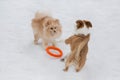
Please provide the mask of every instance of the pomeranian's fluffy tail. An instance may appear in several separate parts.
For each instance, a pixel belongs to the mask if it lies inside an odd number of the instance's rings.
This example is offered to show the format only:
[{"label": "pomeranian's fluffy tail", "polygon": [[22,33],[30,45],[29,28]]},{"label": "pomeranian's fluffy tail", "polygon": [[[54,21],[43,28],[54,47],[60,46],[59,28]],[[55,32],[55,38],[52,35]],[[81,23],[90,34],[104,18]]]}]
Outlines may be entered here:
[{"label": "pomeranian's fluffy tail", "polygon": [[43,11],[45,12],[43,12],[37,11],[35,15],[35,18],[39,18],[40,19],[47,16],[51,16],[52,15],[48,12]]}]

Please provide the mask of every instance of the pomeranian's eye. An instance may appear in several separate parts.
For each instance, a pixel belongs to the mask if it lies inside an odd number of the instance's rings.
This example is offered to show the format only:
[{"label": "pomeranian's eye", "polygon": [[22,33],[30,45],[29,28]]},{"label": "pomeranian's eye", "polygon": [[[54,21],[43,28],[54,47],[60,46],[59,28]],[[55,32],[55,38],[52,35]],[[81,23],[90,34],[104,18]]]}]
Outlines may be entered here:
[{"label": "pomeranian's eye", "polygon": [[49,28],[52,30],[53,30],[53,28]]},{"label": "pomeranian's eye", "polygon": [[55,28],[56,30],[56,27]]}]

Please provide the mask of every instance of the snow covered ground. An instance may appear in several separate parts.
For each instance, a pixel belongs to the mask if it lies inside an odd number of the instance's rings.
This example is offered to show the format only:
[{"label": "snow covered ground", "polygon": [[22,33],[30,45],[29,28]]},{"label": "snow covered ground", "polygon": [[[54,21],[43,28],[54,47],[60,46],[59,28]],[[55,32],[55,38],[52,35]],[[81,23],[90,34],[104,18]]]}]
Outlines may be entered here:
[{"label": "snow covered ground", "polygon": [[[120,0],[0,0],[0,80],[120,80],[120,25]],[[34,45],[33,42],[33,35],[31,27],[31,20],[34,16],[34,13],[39,10],[40,11],[44,10],[48,10],[48,12],[51,12],[54,17],[59,18],[63,27],[63,34],[59,40],[64,39],[73,34],[74,30],[74,24],[77,19],[87,19],[91,21],[93,25],[93,28],[91,32],[91,39],[89,43],[89,51],[87,60],[86,64],[82,70],[78,73],[75,72],[74,67],[70,67],[69,71],[67,72],[63,72],[64,64],[65,63],[60,62],[60,59],[56,59],[49,56],[46,53],[43,49],[41,45],[41,43],[38,45]],[[62,41],[58,45],[63,51],[65,56],[69,51],[69,46],[65,45]]]}]

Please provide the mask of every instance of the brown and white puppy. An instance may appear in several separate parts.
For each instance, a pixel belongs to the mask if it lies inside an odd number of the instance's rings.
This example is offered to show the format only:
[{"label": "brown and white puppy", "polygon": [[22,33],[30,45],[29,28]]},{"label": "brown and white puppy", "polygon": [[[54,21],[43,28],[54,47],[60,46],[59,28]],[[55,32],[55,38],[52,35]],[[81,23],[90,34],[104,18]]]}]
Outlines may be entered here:
[{"label": "brown and white puppy", "polygon": [[71,36],[67,39],[65,41],[66,44],[70,44],[71,50],[70,54],[66,57],[65,67],[64,71],[67,71],[69,67],[69,66],[73,64],[75,66],[76,72],[80,71],[84,65],[86,60],[86,56],[88,52],[88,42],[90,38],[89,28],[92,28],[92,25],[90,21],[84,20],[77,20],[76,22],[77,26],[76,24],[76,30],[75,34]]},{"label": "brown and white puppy", "polygon": [[55,39],[59,37],[60,37],[60,36],[62,32],[62,28],[60,23],[59,20],[52,17],[48,14],[46,13],[37,12],[35,15],[35,18],[33,18],[32,23],[32,27],[34,35],[34,43],[37,44],[38,44],[38,41],[40,37],[42,40],[43,47],[46,48],[50,42],[51,43],[52,43],[53,46],[55,46]]}]

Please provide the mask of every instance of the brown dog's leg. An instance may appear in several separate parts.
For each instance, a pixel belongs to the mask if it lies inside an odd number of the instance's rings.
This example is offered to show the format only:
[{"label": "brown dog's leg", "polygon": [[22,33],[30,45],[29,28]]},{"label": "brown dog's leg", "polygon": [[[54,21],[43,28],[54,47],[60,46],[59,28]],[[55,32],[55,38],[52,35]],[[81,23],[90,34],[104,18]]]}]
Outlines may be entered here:
[{"label": "brown dog's leg", "polygon": [[79,62],[76,66],[76,72],[79,72],[83,67],[85,65],[86,57],[84,57],[82,56]]},{"label": "brown dog's leg", "polygon": [[68,69],[72,61],[74,56],[73,55],[69,55],[66,60],[65,67],[64,71],[68,71]]},{"label": "brown dog's leg", "polygon": [[65,64],[65,68],[62,70],[67,71],[68,71],[70,63],[70,61],[69,61]]},{"label": "brown dog's leg", "polygon": [[69,67],[70,66],[66,66],[65,69],[62,69],[66,72],[67,72]]}]

